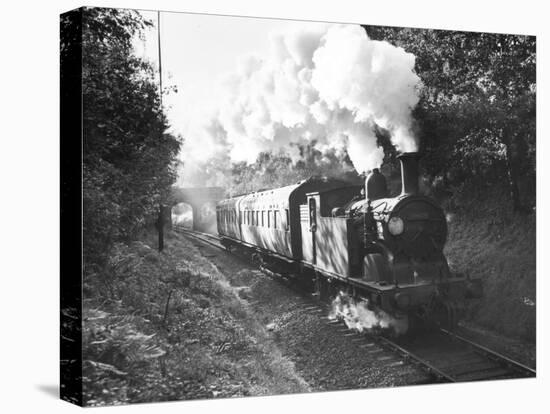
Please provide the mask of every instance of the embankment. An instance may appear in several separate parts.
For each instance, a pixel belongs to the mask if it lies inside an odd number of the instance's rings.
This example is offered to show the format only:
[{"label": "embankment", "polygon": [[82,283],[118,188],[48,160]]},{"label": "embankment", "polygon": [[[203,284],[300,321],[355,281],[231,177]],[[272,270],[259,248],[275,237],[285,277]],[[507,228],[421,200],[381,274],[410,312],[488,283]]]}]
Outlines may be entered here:
[{"label": "embankment", "polygon": [[506,188],[494,187],[488,190],[474,190],[465,188],[456,191],[443,205],[447,214],[449,226],[449,236],[445,252],[452,270],[467,272],[473,277],[481,277],[484,285],[484,298],[472,301],[468,309],[467,320],[481,326],[508,336],[521,338],[534,343],[536,331],[536,211],[517,213],[513,212]]}]

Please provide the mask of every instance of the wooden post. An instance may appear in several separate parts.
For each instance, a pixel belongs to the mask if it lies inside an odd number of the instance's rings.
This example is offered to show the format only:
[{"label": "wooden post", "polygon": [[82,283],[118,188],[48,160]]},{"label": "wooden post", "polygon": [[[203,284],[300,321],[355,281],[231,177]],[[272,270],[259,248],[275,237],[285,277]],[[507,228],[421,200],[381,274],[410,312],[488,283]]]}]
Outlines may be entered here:
[{"label": "wooden post", "polygon": [[158,50],[159,72],[159,77],[160,99],[160,106],[161,114],[163,109],[162,100],[162,93],[163,95],[162,86],[162,68],[161,47],[161,26],[160,11],[157,11],[157,24],[158,46]]},{"label": "wooden post", "polygon": [[157,224],[158,228],[158,248],[159,252],[162,252],[164,247],[164,209],[165,211],[164,206],[160,203],[158,220]]},{"label": "wooden post", "polygon": [[[158,46],[159,72],[159,95],[160,99],[159,106],[161,116],[163,111],[162,96],[163,93],[162,88],[162,71],[161,48],[161,27],[160,10],[157,13],[157,24]],[[161,201],[159,206],[158,229],[158,248],[159,252],[162,252],[164,247],[164,207]],[[160,138],[162,138],[163,128],[161,124]],[[161,122],[163,122],[162,119],[161,117]]]}]

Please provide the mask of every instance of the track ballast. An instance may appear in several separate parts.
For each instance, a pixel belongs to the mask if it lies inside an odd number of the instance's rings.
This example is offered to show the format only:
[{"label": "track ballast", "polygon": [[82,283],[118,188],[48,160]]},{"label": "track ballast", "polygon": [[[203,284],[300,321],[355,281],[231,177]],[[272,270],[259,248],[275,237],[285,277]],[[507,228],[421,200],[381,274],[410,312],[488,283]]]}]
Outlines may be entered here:
[{"label": "track ballast", "polygon": [[[380,333],[354,331],[347,327],[344,320],[331,318],[327,316],[330,312],[330,306],[318,300],[308,298],[304,306],[306,310],[326,319],[326,323],[334,328],[335,333],[346,336],[369,354],[378,353],[383,353],[380,358],[388,360],[388,369],[393,369],[411,364],[421,368],[427,375],[430,380],[420,377],[418,383],[441,382],[461,382],[536,377],[536,371],[529,367],[473,341],[449,331],[442,329],[409,338],[396,339]],[[188,229],[181,226],[175,226],[173,230],[187,235],[199,241],[220,249],[226,250],[217,236]],[[262,271],[272,277],[287,280],[276,273],[262,267]],[[390,351],[399,357],[398,361],[385,355],[385,351]]]}]

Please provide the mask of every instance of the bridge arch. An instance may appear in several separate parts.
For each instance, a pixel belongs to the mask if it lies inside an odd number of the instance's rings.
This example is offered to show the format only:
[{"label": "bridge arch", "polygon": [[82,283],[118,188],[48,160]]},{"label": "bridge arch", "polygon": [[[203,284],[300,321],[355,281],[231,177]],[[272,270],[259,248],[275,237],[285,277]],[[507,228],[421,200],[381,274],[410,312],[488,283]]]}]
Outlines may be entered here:
[{"label": "bridge arch", "polygon": [[207,187],[185,188],[175,187],[172,192],[169,205],[170,209],[179,204],[184,203],[192,207],[192,226],[193,230],[201,231],[211,233],[216,232],[216,222],[215,209],[216,203],[225,197],[225,190],[220,187]]}]

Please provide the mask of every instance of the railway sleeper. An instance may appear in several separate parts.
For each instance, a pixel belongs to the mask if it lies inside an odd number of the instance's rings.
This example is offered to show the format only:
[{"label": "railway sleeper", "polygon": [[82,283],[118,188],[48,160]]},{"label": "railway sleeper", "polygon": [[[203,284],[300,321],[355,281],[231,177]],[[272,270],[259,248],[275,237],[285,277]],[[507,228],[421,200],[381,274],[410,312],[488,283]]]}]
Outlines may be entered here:
[{"label": "railway sleeper", "polygon": [[494,367],[494,368],[483,371],[472,372],[457,376],[457,381],[463,382],[476,381],[491,380],[497,378],[497,377],[502,378],[506,377],[510,378],[514,377],[513,373],[509,370],[499,367]]},{"label": "railway sleeper", "polygon": [[473,373],[480,372],[497,369],[503,369],[503,368],[491,362],[484,361],[480,361],[472,364],[470,363],[466,363],[461,367],[456,367],[451,369],[447,366],[443,369],[450,372],[452,376],[459,376],[468,374]]}]

